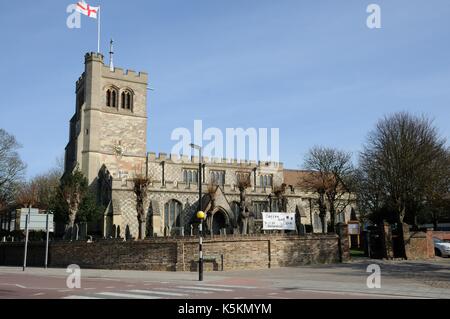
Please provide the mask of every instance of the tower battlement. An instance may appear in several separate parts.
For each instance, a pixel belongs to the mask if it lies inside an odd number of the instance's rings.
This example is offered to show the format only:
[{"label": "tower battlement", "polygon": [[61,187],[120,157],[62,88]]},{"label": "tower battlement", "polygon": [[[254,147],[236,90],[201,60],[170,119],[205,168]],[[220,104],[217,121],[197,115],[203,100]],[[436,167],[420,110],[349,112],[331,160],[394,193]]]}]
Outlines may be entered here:
[{"label": "tower battlement", "polygon": [[76,82],[76,91],[77,91],[83,86],[85,79],[85,72],[83,72],[83,73]]},{"label": "tower battlement", "polygon": [[148,81],[148,73],[144,72],[137,72],[133,70],[126,69],[115,67],[113,71],[107,66],[103,65],[103,76],[111,78],[118,80],[131,81],[135,82],[144,83],[146,84]]},{"label": "tower battlement", "polygon": [[148,84],[148,73],[144,72],[137,72],[133,70],[126,69],[115,67],[112,71],[109,66],[104,64],[104,57],[101,53],[92,52],[86,53],[85,58],[85,63],[97,62],[102,64],[102,76],[108,78],[116,80],[130,81],[139,83],[144,84]]},{"label": "tower battlement", "polygon": [[100,53],[94,52],[90,52],[85,54],[85,62],[88,62],[94,60],[100,61],[99,60],[103,63],[104,57],[104,55]]}]

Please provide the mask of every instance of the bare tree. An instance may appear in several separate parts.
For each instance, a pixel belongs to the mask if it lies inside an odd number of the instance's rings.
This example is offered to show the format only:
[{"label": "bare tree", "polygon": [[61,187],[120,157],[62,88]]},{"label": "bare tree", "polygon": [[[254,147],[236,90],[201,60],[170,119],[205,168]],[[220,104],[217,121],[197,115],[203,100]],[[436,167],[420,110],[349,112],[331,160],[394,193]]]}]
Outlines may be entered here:
[{"label": "bare tree", "polygon": [[137,217],[139,226],[138,233],[138,239],[143,240],[145,236],[146,216],[144,206],[144,202],[148,195],[148,188],[150,183],[150,179],[148,177],[141,174],[137,174],[133,180],[134,185],[133,189],[136,196],[136,205]]},{"label": "bare tree", "polygon": [[55,168],[50,170],[46,173],[39,175],[33,178],[31,182],[35,185],[36,189],[36,200],[35,207],[40,209],[47,210],[50,208],[54,195],[58,188],[60,184],[63,173],[59,168]]},{"label": "bare tree", "polygon": [[31,182],[27,182],[21,183],[18,189],[16,197],[16,204],[24,208],[31,207],[35,207],[37,206],[38,198],[38,184],[34,181],[29,181]]},{"label": "bare tree", "polygon": [[212,214],[215,208],[215,204],[217,191],[219,186],[218,187],[217,183],[212,182],[208,184],[206,192],[209,197],[210,201],[206,211],[207,215],[206,222],[207,227],[207,231],[210,231],[211,235],[213,232],[213,218]]},{"label": "bare tree", "polygon": [[74,172],[65,174],[62,179],[59,188],[60,195],[65,201],[67,205],[68,211],[68,223],[66,229],[66,235],[68,235],[72,230],[75,224],[80,205],[82,201],[85,196],[89,191],[87,178],[83,174],[77,167]]},{"label": "bare tree", "polygon": [[287,185],[283,183],[283,184],[273,186],[273,191],[274,197],[271,198],[272,202],[276,200],[277,205],[281,212],[287,212],[287,202],[286,191]]},{"label": "bare tree", "polygon": [[406,257],[403,234],[403,223],[407,223],[417,226],[417,216],[427,204],[431,204],[447,194],[449,190],[448,184],[450,173],[449,169],[448,152],[445,139],[441,138],[430,120],[423,116],[419,117],[404,112],[385,117],[377,123],[376,127],[369,135],[360,157],[358,188],[358,197],[368,199],[368,204],[366,208],[374,218],[380,221],[385,219],[390,221],[399,223],[400,228],[399,237],[401,244],[401,254]]},{"label": "bare tree", "polygon": [[378,200],[376,206],[395,212],[397,221],[401,223],[406,221],[414,226],[417,222],[417,215],[426,201],[427,196],[431,198],[448,193],[448,187],[444,184],[449,180],[448,151],[445,145],[446,140],[439,137],[436,128],[432,127],[432,122],[424,117],[418,117],[405,113],[397,113],[381,120],[369,135],[360,158],[360,170],[366,184],[374,186],[367,190],[366,195]]},{"label": "bare tree", "polygon": [[251,213],[247,211],[246,202],[246,191],[251,185],[250,178],[250,174],[238,174],[236,178],[237,183],[236,184],[240,194],[240,214],[239,218],[241,222],[241,233],[244,234],[248,234],[248,219]]},{"label": "bare tree", "polygon": [[20,147],[14,136],[9,134],[4,130],[0,128],[0,201],[3,206],[7,206],[13,202],[18,183],[20,183],[23,179],[26,166],[22,161],[17,151]]},{"label": "bare tree", "polygon": [[330,213],[330,232],[335,232],[336,215],[344,211],[351,201],[351,195],[350,186],[354,170],[351,159],[351,154],[343,151],[332,148],[314,147],[309,152],[305,159],[304,165],[310,172],[303,182],[309,189],[318,195],[317,203],[319,207],[323,230],[324,231],[326,210],[327,206]]}]

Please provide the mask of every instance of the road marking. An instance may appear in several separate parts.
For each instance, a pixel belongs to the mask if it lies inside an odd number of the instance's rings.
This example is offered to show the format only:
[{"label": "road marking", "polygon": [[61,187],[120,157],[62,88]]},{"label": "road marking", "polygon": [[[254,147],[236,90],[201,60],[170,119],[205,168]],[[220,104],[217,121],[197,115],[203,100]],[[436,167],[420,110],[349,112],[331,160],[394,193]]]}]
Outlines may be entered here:
[{"label": "road marking", "polygon": [[84,290],[95,290],[97,288],[84,288]]},{"label": "road marking", "polygon": [[33,296],[41,296],[46,294],[44,293],[35,293],[37,294],[33,294]]},{"label": "road marking", "polygon": [[217,288],[207,287],[189,286],[177,286],[177,288],[186,289],[200,290],[213,291],[227,292],[231,292],[234,290],[229,289]]},{"label": "road marking", "polygon": [[[298,287],[297,292],[308,292],[319,293],[328,294],[345,295],[349,296],[354,295],[354,296],[377,297],[387,298],[388,297],[395,297],[401,299],[415,299],[419,298],[426,299],[432,299],[429,297],[419,297],[411,296],[396,294],[387,294],[369,293],[350,291],[333,291],[329,290],[309,289],[305,289],[299,288]],[[297,291],[290,291],[287,293],[294,293]]]},{"label": "road marking", "polygon": [[107,289],[114,289],[116,287],[111,286],[109,287],[104,287]]},{"label": "road marking", "polygon": [[179,296],[179,297],[183,296],[187,296],[187,294],[172,292],[166,292],[147,290],[129,290],[128,292],[141,294],[152,294],[168,296]]},{"label": "road marking", "polygon": [[186,293],[206,294],[208,294],[212,293],[211,291],[207,291],[191,290],[182,289],[168,288],[153,288],[156,290],[172,291]]},{"label": "road marking", "polygon": [[207,287],[211,287],[228,288],[245,289],[257,289],[257,287],[250,286],[246,286],[230,285],[224,285],[206,284],[198,284],[198,286]]},{"label": "road marking", "polygon": [[282,297],[274,296],[268,296],[269,298],[274,299],[292,299],[290,298]]},{"label": "road marking", "polygon": [[136,294],[121,293],[107,292],[103,292],[101,293],[97,293],[97,295],[107,296],[114,297],[124,298],[135,299],[161,299],[161,297],[152,296]]},{"label": "road marking", "polygon": [[19,288],[26,289],[26,287],[22,285],[16,284],[0,283],[0,285],[10,286],[14,286]]},{"label": "road marking", "polygon": [[83,299],[103,299],[101,298],[92,297],[86,296],[81,296],[73,295],[71,296],[65,297],[62,299],[76,299],[74,300],[78,299],[82,300]]}]

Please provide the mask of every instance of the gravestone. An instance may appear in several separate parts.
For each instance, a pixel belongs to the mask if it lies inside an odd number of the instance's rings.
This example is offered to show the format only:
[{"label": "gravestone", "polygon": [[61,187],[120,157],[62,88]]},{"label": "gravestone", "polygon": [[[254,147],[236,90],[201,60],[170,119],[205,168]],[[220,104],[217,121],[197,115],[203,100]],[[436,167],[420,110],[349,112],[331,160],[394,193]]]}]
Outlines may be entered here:
[{"label": "gravestone", "polygon": [[126,227],[125,236],[125,238],[127,241],[132,239],[132,238],[131,234],[130,229],[128,224]]},{"label": "gravestone", "polygon": [[79,233],[79,239],[81,240],[85,240],[87,237],[87,229],[88,231],[87,223],[82,223],[80,224]]},{"label": "gravestone", "polygon": [[78,224],[75,224],[72,230],[72,234],[71,238],[72,242],[73,240],[77,241],[79,237],[79,228]]}]

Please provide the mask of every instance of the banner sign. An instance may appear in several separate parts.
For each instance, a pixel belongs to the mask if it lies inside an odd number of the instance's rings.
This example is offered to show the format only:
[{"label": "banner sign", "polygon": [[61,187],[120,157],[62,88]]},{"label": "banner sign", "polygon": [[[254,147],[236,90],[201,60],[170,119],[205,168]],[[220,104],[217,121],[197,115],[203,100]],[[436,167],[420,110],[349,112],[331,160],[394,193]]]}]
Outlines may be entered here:
[{"label": "banner sign", "polygon": [[274,213],[268,212],[270,213],[263,213],[263,230],[296,230],[295,213]]}]

